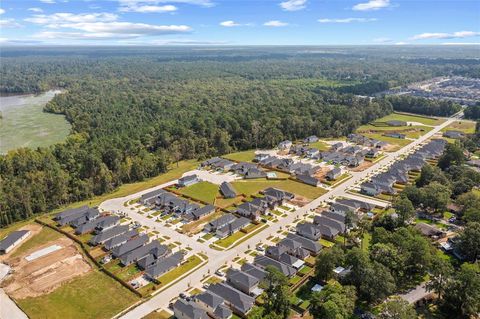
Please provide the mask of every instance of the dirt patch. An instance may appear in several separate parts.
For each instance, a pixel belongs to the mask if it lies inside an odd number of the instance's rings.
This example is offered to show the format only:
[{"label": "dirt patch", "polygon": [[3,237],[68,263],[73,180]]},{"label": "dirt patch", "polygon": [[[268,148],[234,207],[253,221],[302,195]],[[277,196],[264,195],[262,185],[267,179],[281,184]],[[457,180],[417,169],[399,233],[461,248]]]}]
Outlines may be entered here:
[{"label": "dirt patch", "polygon": [[295,196],[291,201],[290,199],[290,203],[296,206],[302,207],[310,202],[310,199],[307,198],[299,195],[295,195]]},{"label": "dirt patch", "polygon": [[356,167],[350,168],[347,169],[353,172],[359,172],[363,171],[368,168],[374,165],[374,163],[369,161],[364,161],[363,163]]},{"label": "dirt patch", "polygon": [[382,149],[386,152],[392,152],[396,151],[401,147],[397,144],[388,144]]},{"label": "dirt patch", "polygon": [[326,175],[331,169],[325,166],[324,166],[320,168],[319,168],[314,175],[317,179],[324,181]]},{"label": "dirt patch", "polygon": [[[54,290],[63,283],[88,272],[91,268],[89,264],[79,252],[73,241],[65,237],[63,237],[57,240],[51,241],[43,245],[34,248],[17,257],[5,260],[12,268],[14,273],[1,284],[8,295],[16,299],[21,299],[29,297],[34,297],[49,293]],[[52,245],[58,245],[63,248],[29,262],[24,258],[32,253],[44,248],[50,247]]]}]

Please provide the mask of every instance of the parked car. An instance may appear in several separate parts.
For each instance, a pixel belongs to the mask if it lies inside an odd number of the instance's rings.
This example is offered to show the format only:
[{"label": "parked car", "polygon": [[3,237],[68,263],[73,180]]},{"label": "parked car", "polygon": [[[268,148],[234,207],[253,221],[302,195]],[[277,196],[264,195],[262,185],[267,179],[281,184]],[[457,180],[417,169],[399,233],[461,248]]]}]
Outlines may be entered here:
[{"label": "parked car", "polygon": [[187,295],[186,294],[182,292],[182,293],[179,294],[179,297],[182,299],[186,299],[187,297]]}]

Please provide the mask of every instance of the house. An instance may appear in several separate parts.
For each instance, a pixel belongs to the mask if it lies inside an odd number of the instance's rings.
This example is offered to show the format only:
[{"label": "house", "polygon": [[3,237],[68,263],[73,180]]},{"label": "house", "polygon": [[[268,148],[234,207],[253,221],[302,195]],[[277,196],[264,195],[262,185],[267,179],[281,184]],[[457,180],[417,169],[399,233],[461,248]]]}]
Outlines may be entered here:
[{"label": "house", "polygon": [[[333,220],[340,222],[340,223],[345,225],[345,227],[348,227],[344,224],[346,224],[347,218],[347,213],[343,212],[327,211],[326,211],[322,213],[322,216],[326,217]],[[351,223],[352,227],[356,225],[357,219],[358,219],[356,215],[352,214],[351,219],[350,218],[349,223]]]},{"label": "house", "polygon": [[285,275],[285,276],[290,277],[296,274],[297,270],[291,266],[284,263],[278,261],[269,257],[259,255],[254,258],[254,264],[264,269],[268,266],[272,266],[276,268]]},{"label": "house", "polygon": [[126,225],[122,225],[114,227],[111,228],[98,233],[98,234],[93,237],[92,238],[89,242],[90,244],[95,245],[102,244],[112,238],[120,235],[128,231],[129,227]]},{"label": "house", "polygon": [[384,133],[383,136],[388,137],[401,139],[405,139],[406,135],[404,134],[393,132],[389,133]]},{"label": "house", "polygon": [[318,224],[317,226],[319,229],[322,235],[322,239],[323,238],[330,240],[334,240],[335,238],[340,232],[338,229],[325,224]]},{"label": "house", "polygon": [[251,167],[245,172],[244,177],[246,179],[253,179],[264,178],[267,176],[266,172],[256,167]]},{"label": "house", "polygon": [[373,204],[358,200],[345,198],[343,199],[337,199],[336,202],[337,203],[347,206],[351,207],[355,210],[362,210],[366,212],[370,211],[375,208],[375,205]]},{"label": "house", "polygon": [[321,233],[319,228],[315,225],[311,223],[298,223],[296,227],[296,233],[299,235],[312,240],[316,241],[320,239],[321,237]]},{"label": "house", "polygon": [[309,149],[305,152],[305,156],[308,158],[314,159],[313,158],[317,157],[317,155],[321,152],[316,148],[311,148]]},{"label": "house", "polygon": [[292,193],[281,190],[274,188],[270,187],[260,192],[267,197],[271,197],[276,198],[279,202],[283,204],[283,202],[288,201],[293,199],[295,195]]},{"label": "house", "polygon": [[435,227],[435,226],[424,223],[418,223],[415,225],[415,229],[416,229],[425,236],[435,239],[441,238],[446,236],[445,232]]},{"label": "house", "polygon": [[116,216],[106,216],[106,218],[97,223],[96,227],[95,228],[95,232],[98,233],[111,228],[117,225],[120,221],[120,217]]},{"label": "house", "polygon": [[403,126],[407,126],[407,122],[398,120],[391,120],[386,122],[386,124],[389,126],[399,127]]},{"label": "house", "polygon": [[241,269],[243,272],[248,274],[256,278],[261,282],[263,281],[267,274],[267,272],[261,268],[254,265],[250,263],[244,263],[241,267]]},{"label": "house", "polygon": [[183,252],[177,252],[165,258],[160,258],[152,265],[145,269],[145,273],[150,279],[154,280],[165,273],[179,266],[182,262],[184,258]]},{"label": "house", "polygon": [[214,212],[215,212],[215,208],[214,206],[209,204],[210,205],[208,205],[198,208],[195,210],[184,215],[183,216],[184,219],[188,221],[190,221],[197,220]]},{"label": "house", "polygon": [[359,208],[355,208],[348,205],[343,204],[339,202],[335,202],[330,205],[330,211],[336,213],[342,214],[343,216],[349,212],[357,212]]},{"label": "house", "polygon": [[141,196],[140,201],[141,204],[150,206],[155,203],[155,198],[164,193],[166,193],[166,191],[162,189],[158,189],[144,194]]},{"label": "house", "polygon": [[245,293],[245,294],[257,296],[262,293],[262,289],[258,289],[259,279],[240,270],[232,268],[229,268],[226,273],[226,282],[233,287]]},{"label": "house", "polygon": [[77,211],[61,218],[57,220],[57,223],[61,226],[63,226],[69,224],[73,227],[76,227],[81,224],[94,219],[101,215],[97,208],[89,208],[86,210]]},{"label": "house", "polygon": [[207,312],[196,304],[196,303],[191,301],[187,301],[183,299],[178,299],[173,305],[173,310],[175,318],[180,319],[209,319]]},{"label": "house", "polygon": [[144,245],[149,240],[148,235],[142,235],[138,237],[137,237],[126,242],[112,249],[112,254],[114,257],[118,257],[128,252]]},{"label": "house", "polygon": [[0,242],[0,254],[4,254],[8,253],[22,242],[29,236],[30,236],[31,232],[30,230],[17,230],[19,231],[14,231],[12,232],[3,239]]},{"label": "house", "polygon": [[317,136],[313,135],[308,137],[307,136],[304,140],[304,143],[314,143],[318,141],[320,139]]},{"label": "house", "polygon": [[292,267],[298,270],[305,264],[305,262],[296,257],[286,253],[285,253],[281,255],[280,256],[278,260],[279,261]]},{"label": "house", "polygon": [[255,156],[253,160],[255,162],[260,162],[270,157],[270,155],[265,153],[257,153],[259,154],[255,154]]},{"label": "house", "polygon": [[178,179],[178,183],[177,183],[179,187],[184,187],[192,185],[197,183],[200,181],[197,175],[193,174],[195,175],[190,175],[182,177],[183,178]]},{"label": "house", "polygon": [[218,229],[223,227],[231,223],[236,220],[236,217],[232,214],[226,214],[210,222],[205,225],[204,230],[208,232],[214,232]]},{"label": "house", "polygon": [[153,240],[153,241],[143,246],[134,249],[120,256],[119,257],[121,263],[125,266],[127,266],[144,258],[151,254],[154,259],[158,259],[166,256],[170,254],[171,252],[168,246],[162,245],[157,240]]},{"label": "house", "polygon": [[296,175],[296,178],[300,181],[306,184],[311,185],[316,187],[320,185],[320,181],[316,178],[312,176],[304,174],[300,174],[302,175]]},{"label": "house", "polygon": [[278,144],[278,148],[281,150],[284,150],[290,148],[292,146],[292,142],[288,140],[284,140],[286,141],[283,141]]},{"label": "house", "polygon": [[366,154],[366,156],[370,158],[374,158],[378,157],[379,153],[379,150],[375,148],[370,148]]},{"label": "house", "polygon": [[319,216],[315,216],[313,222],[315,224],[320,225],[324,225],[334,229],[341,233],[345,232],[346,228],[345,224],[343,222],[326,217],[328,216],[321,215]]},{"label": "house", "polygon": [[236,313],[244,318],[253,307],[255,302],[254,298],[230,286],[223,283],[218,283],[209,286],[208,291],[212,292],[212,293],[222,297],[225,301],[225,303],[229,305],[235,314]]},{"label": "house", "polygon": [[[110,225],[112,224],[110,223],[115,221],[108,217],[115,217],[119,218],[116,216],[105,216],[95,219],[91,220],[84,223],[82,223],[76,227],[75,234],[80,235],[84,234],[89,233],[95,230],[97,226],[103,222],[106,222],[106,225]],[[119,219],[116,222],[118,223]]]},{"label": "house", "polygon": [[75,215],[80,216],[80,214],[88,210],[90,208],[86,205],[85,205],[78,208],[74,208],[66,210],[55,215],[54,220],[58,220],[57,221],[69,216]]},{"label": "house", "polygon": [[464,137],[465,136],[463,132],[459,131],[452,130],[448,130],[444,132],[443,135],[445,137],[453,139],[460,139]]},{"label": "house", "polygon": [[360,165],[364,162],[364,156],[361,155],[361,154],[357,154],[353,156],[347,156],[343,162],[346,165],[352,167],[356,167]]},{"label": "house", "polygon": [[342,148],[343,148],[343,144],[342,142],[338,142],[331,145],[331,150],[333,151],[337,151]]},{"label": "house", "polygon": [[216,236],[219,238],[224,238],[234,233],[235,232],[240,230],[250,224],[250,220],[249,219],[244,217],[239,217],[241,218],[237,218],[232,222],[216,230]]},{"label": "house", "polygon": [[364,194],[371,196],[376,196],[382,193],[382,190],[378,185],[371,182],[366,182],[361,184],[361,193]]},{"label": "house", "polygon": [[288,233],[286,239],[289,239],[300,244],[301,247],[309,251],[314,255],[318,254],[322,248],[322,246],[319,242],[315,241],[309,239],[292,233]]},{"label": "house", "polygon": [[211,166],[216,163],[220,162],[223,159],[219,157],[214,157],[212,158],[211,158],[202,162],[200,165],[202,167],[207,167]]},{"label": "house", "polygon": [[199,306],[207,312],[209,316],[213,317],[215,319],[227,319],[232,317],[232,313],[230,309],[227,308],[224,304],[224,299],[209,291],[205,291],[205,292],[195,295],[194,299],[198,306]]},{"label": "house", "polygon": [[[291,255],[301,259],[304,259],[310,255],[310,252],[306,249],[305,249],[300,241],[295,240],[288,238],[284,238],[279,243],[278,242],[276,247],[281,248],[282,248],[284,252],[286,252]],[[306,238],[300,237],[302,238],[307,240]]]},{"label": "house", "polygon": [[223,171],[225,172],[231,170],[236,164],[235,162],[225,159],[219,159],[221,160],[211,164],[211,167],[217,170]]},{"label": "house", "polygon": [[237,206],[236,213],[240,215],[248,218],[252,220],[255,220],[259,218],[260,214],[266,212],[267,208],[267,203],[259,203],[259,201],[254,202],[254,201],[250,202],[245,202]]},{"label": "house", "polygon": [[138,234],[137,230],[131,230],[110,239],[105,242],[104,247],[106,250],[110,250],[123,244],[134,237],[136,237]]},{"label": "house", "polygon": [[334,168],[328,172],[327,172],[326,176],[327,180],[334,180],[341,176],[341,169],[337,167]]}]

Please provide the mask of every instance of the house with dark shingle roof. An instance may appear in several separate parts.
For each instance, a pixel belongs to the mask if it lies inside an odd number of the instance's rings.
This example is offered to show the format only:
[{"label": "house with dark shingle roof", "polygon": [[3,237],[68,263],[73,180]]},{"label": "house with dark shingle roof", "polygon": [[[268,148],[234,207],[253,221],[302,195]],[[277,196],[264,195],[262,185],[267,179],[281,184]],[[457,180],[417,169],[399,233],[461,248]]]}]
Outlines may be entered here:
[{"label": "house with dark shingle roof", "polygon": [[398,120],[389,120],[391,121],[387,121],[386,124],[390,126],[399,127],[408,125],[407,124],[407,122]]},{"label": "house with dark shingle roof", "polygon": [[291,266],[273,259],[269,257],[259,255],[254,258],[254,264],[260,267],[265,269],[268,266],[272,266],[276,268],[285,275],[285,276],[290,277],[296,274],[297,270]]},{"label": "house with dark shingle roof", "polygon": [[214,232],[218,229],[223,227],[231,223],[236,220],[236,217],[232,214],[228,213],[224,215],[223,215],[216,219],[208,223],[204,226],[204,230],[208,232]]},{"label": "house with dark shingle roof", "polygon": [[197,183],[200,181],[197,175],[193,174],[195,175],[190,175],[182,177],[183,178],[178,179],[178,183],[177,183],[179,187],[186,187]]},{"label": "house with dark shingle roof", "polygon": [[106,242],[108,240],[112,238],[120,235],[128,231],[129,229],[128,225],[119,225],[103,231],[94,236],[89,242],[90,244],[95,245],[102,244]]},{"label": "house with dark shingle roof", "polygon": [[343,233],[346,229],[345,224],[337,220],[335,220],[323,215],[319,215],[321,216],[315,216],[314,219],[314,224],[327,226],[331,228],[336,229],[339,233]]},{"label": "house with dark shingle roof", "polygon": [[223,182],[220,186],[220,191],[224,198],[235,198],[237,195],[235,190],[231,184],[227,182]]},{"label": "house with dark shingle roof", "polygon": [[448,130],[443,133],[444,138],[445,137],[455,139],[460,139],[464,137],[465,136],[463,132],[454,130]]},{"label": "house with dark shingle roof", "polygon": [[153,240],[153,241],[145,245],[132,250],[124,254],[119,256],[120,261],[125,267],[144,258],[148,256],[148,255],[152,255],[152,257],[158,259],[170,255],[171,252],[168,246],[162,245],[157,240]]},{"label": "house with dark shingle roof", "polygon": [[142,235],[138,237],[137,237],[126,242],[112,249],[112,254],[114,257],[118,257],[130,251],[142,246],[146,243],[147,243],[149,239],[148,235]]},{"label": "house with dark shingle roof", "polygon": [[305,264],[305,262],[296,257],[286,253],[280,255],[278,261],[286,264],[298,270],[299,269]]},{"label": "house with dark shingle roof", "polygon": [[14,231],[12,232],[3,239],[0,242],[0,254],[4,254],[8,253],[14,248],[20,244],[23,241],[31,234],[30,230],[17,230],[19,231]]},{"label": "house with dark shingle roof", "polygon": [[54,220],[60,220],[69,216],[73,216],[72,215],[76,216],[80,216],[81,214],[82,213],[88,210],[90,208],[86,205],[76,208],[69,209],[61,212],[55,215]]},{"label": "house with dark shingle roof", "polygon": [[113,217],[111,216],[103,216],[97,218],[81,224],[77,226],[75,230],[75,234],[80,235],[88,233],[93,232],[99,224],[105,221],[108,225],[109,224],[111,219],[108,217]]},{"label": "house with dark shingle roof", "polygon": [[191,301],[187,301],[183,299],[178,299],[173,305],[173,310],[175,318],[180,319],[210,319],[206,311],[199,307],[196,303]]},{"label": "house with dark shingle roof", "polygon": [[158,189],[146,193],[141,196],[140,201],[143,205],[150,205],[154,204],[156,198],[160,195],[166,193],[166,191],[162,189]]},{"label": "house with dark shingle roof", "polygon": [[215,212],[215,207],[212,205],[205,205],[207,206],[200,207],[193,211],[183,215],[183,218],[188,221],[190,221],[197,220],[214,212]]},{"label": "house with dark shingle roof", "polygon": [[319,228],[315,225],[311,223],[298,223],[296,227],[296,233],[299,235],[309,239],[312,240],[316,241],[320,239],[322,234],[321,233]]},{"label": "house with dark shingle roof", "polygon": [[138,235],[138,231],[136,230],[131,230],[119,235],[114,237],[110,239],[105,242],[104,247],[106,250],[110,250],[125,243],[129,240]]},{"label": "house with dark shingle roof", "polygon": [[296,179],[297,179],[302,182],[306,184],[311,185],[316,187],[319,186],[320,182],[318,179],[312,176],[308,175],[300,174],[302,175],[296,175]]},{"label": "house with dark shingle roof", "polygon": [[318,241],[314,241],[310,239],[292,233],[288,233],[286,238],[279,243],[286,244],[288,244],[286,240],[287,239],[288,239],[299,244],[303,248],[311,252],[311,254],[315,255],[319,253],[322,248],[322,246]]},{"label": "house with dark shingle roof", "polygon": [[216,236],[220,238],[224,238],[245,227],[250,224],[251,220],[247,218],[243,217],[239,217],[241,218],[236,218],[230,223],[224,226],[217,229],[216,232]]},{"label": "house with dark shingle roof", "polygon": [[233,311],[235,313],[243,317],[247,315],[249,311],[253,308],[255,302],[254,298],[226,284],[222,283],[218,283],[209,286],[208,290],[217,295],[222,297],[225,301],[225,303],[229,305]]},{"label": "house with dark shingle roof", "polygon": [[338,167],[336,167],[334,168],[328,172],[327,172],[326,176],[327,180],[334,180],[341,176],[341,169]]},{"label": "house with dark shingle roof", "polygon": [[184,252],[176,252],[170,256],[158,259],[156,263],[152,265],[145,269],[145,274],[154,281],[160,276],[169,271],[179,266],[182,262],[184,258]]},{"label": "house with dark shingle roof", "polygon": [[194,299],[197,304],[198,305],[206,311],[209,315],[213,314],[216,308],[224,303],[224,299],[221,297],[215,294],[210,291],[206,291],[201,293],[194,296]]},{"label": "house with dark shingle roof", "polygon": [[312,136],[307,137],[304,139],[304,143],[314,143],[318,141],[320,139],[316,136],[314,135],[310,135]]},{"label": "house with dark shingle roof", "polygon": [[101,215],[97,208],[88,208],[90,209],[79,211],[78,211],[62,218],[57,221],[59,225],[63,226],[69,224],[73,227],[77,227],[82,224],[94,219]]},{"label": "house with dark shingle roof", "polygon": [[258,289],[259,279],[249,274],[237,269],[229,268],[226,273],[226,282],[233,287],[249,295],[258,295],[262,292]]},{"label": "house with dark shingle roof", "polygon": [[292,142],[288,140],[284,140],[286,141],[283,141],[278,144],[278,148],[282,150],[290,148],[292,146]]}]

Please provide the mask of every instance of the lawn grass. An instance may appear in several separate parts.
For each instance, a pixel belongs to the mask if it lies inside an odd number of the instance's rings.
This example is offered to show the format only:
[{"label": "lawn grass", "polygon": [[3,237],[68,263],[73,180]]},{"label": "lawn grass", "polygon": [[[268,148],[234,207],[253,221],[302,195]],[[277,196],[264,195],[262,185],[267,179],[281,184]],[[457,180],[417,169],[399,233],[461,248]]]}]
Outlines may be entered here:
[{"label": "lawn grass", "polygon": [[361,246],[363,251],[368,252],[370,246],[371,238],[372,240],[372,235],[370,233],[366,232],[363,236]]},{"label": "lawn grass", "polygon": [[306,184],[291,180],[257,180],[255,181],[238,181],[232,182],[232,184],[238,192],[242,193],[248,196],[258,193],[260,191],[270,187],[276,188],[296,194],[310,199],[314,199],[324,194],[326,191],[325,189],[318,187],[311,186]]},{"label": "lawn grass", "polygon": [[255,156],[255,150],[246,150],[248,151],[244,151],[228,154],[221,157],[235,161],[246,162],[252,162]]},{"label": "lawn grass", "polygon": [[95,270],[85,275],[77,278],[63,285],[52,292],[41,296],[17,300],[17,303],[24,312],[32,319],[39,318],[57,318],[61,319],[66,318],[90,318],[95,319],[110,318],[140,299],[137,296],[106,275]]},{"label": "lawn grass", "polygon": [[189,257],[186,262],[179,266],[171,270],[165,274],[158,278],[158,280],[160,283],[158,287],[156,288],[160,288],[181,277],[181,276],[186,274],[194,268],[202,263],[202,259],[196,255],[192,255],[194,256]]},{"label": "lawn grass", "polygon": [[322,239],[319,240],[320,244],[325,247],[332,247],[336,244],[332,242],[322,238]]},{"label": "lawn grass", "polygon": [[319,140],[319,141],[312,143],[309,144],[309,146],[313,148],[317,148],[320,151],[326,151],[330,149],[330,145],[326,143],[323,141]]},{"label": "lawn grass", "polygon": [[39,233],[30,237],[27,237],[26,241],[17,248],[11,255],[11,257],[15,257],[20,255],[32,249],[62,237],[62,234],[47,227],[43,227]]},{"label": "lawn grass", "polygon": [[376,122],[384,122],[394,120],[396,120],[408,122],[418,122],[424,124],[424,125],[435,126],[442,124],[442,123],[446,121],[444,119],[436,118],[425,116],[410,114],[404,113],[394,112],[386,116],[376,120]]},{"label": "lawn grass", "polygon": [[165,310],[160,310],[162,311],[154,311],[143,317],[142,319],[166,319],[173,318],[173,317],[169,312]]},{"label": "lawn grass", "polygon": [[222,239],[217,240],[215,243],[216,245],[221,247],[226,248],[228,247],[241,238],[247,235],[246,233],[239,231],[238,231],[234,233],[233,234]]},{"label": "lawn grass", "polygon": [[192,185],[178,190],[180,193],[191,197],[195,199],[213,204],[217,195],[219,195],[219,189],[218,185],[204,181],[200,182]]},{"label": "lawn grass", "polygon": [[450,130],[460,131],[466,134],[471,134],[475,133],[476,122],[472,121],[464,120],[460,120],[462,121],[457,121],[452,123],[446,127],[441,130],[443,132]]}]

